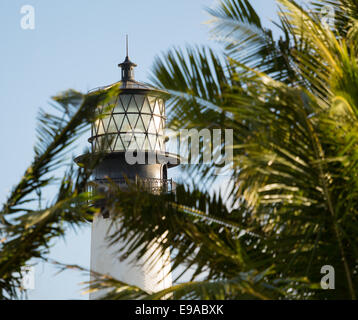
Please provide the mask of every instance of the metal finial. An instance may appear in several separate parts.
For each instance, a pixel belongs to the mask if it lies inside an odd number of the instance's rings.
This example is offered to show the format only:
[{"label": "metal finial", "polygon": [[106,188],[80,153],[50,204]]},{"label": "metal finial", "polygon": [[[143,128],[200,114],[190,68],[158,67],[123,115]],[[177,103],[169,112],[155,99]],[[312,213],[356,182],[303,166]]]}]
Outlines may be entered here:
[{"label": "metal finial", "polygon": [[126,36],[126,55],[128,58],[128,33]]},{"label": "metal finial", "polygon": [[120,64],[117,65],[122,68],[122,81],[134,80],[134,72],[133,68],[137,66],[135,63],[131,62],[128,56],[128,35],[126,35],[126,57],[124,61]]}]

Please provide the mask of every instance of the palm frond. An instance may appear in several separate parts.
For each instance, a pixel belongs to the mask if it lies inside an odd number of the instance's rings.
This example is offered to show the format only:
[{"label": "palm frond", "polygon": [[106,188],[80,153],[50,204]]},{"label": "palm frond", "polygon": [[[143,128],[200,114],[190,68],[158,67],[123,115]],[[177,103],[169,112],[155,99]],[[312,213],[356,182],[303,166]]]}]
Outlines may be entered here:
[{"label": "palm frond", "polygon": [[50,114],[40,111],[39,119],[40,123],[38,130],[38,142],[35,147],[35,159],[20,181],[13,189],[0,213],[1,224],[0,233],[4,240],[0,245],[0,294],[2,298],[18,298],[21,277],[20,270],[31,258],[43,258],[48,253],[50,240],[64,235],[67,226],[78,226],[84,223],[89,216],[89,212],[97,209],[88,207],[91,196],[87,191],[87,184],[95,164],[101,159],[101,154],[93,158],[88,167],[74,171],[71,167],[60,181],[58,192],[52,204],[43,209],[33,209],[33,201],[38,200],[33,194],[41,194],[41,190],[58,179],[53,175],[58,166],[65,164],[64,155],[75,141],[89,126],[96,118],[95,109],[98,104],[104,103],[111,97],[112,91],[86,95],[71,90],[53,98],[57,102],[56,107],[63,115]]}]

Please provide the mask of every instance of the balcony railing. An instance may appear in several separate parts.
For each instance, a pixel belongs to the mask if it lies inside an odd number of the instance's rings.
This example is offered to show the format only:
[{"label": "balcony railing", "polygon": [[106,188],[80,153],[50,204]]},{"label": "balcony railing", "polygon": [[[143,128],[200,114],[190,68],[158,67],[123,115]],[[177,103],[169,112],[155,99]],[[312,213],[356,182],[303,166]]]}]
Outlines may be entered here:
[{"label": "balcony railing", "polygon": [[135,183],[137,185],[154,194],[171,193],[175,192],[176,187],[176,183],[171,179],[146,178],[134,177],[130,177],[124,178],[112,178],[108,180],[106,179],[95,179],[94,182],[101,184],[108,184],[109,181],[112,181],[120,186],[124,187],[128,184],[127,182],[131,183]]}]

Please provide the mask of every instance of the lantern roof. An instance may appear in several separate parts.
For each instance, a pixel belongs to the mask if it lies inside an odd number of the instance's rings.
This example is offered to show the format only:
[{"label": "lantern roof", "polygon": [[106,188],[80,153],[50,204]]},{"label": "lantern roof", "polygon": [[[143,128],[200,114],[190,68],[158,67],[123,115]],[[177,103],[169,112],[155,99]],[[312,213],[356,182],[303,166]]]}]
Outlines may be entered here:
[{"label": "lantern roof", "polygon": [[146,83],[133,80],[129,80],[127,81],[119,81],[109,85],[95,88],[89,91],[90,92],[96,91],[99,90],[104,90],[109,89],[115,86],[118,86],[120,90],[121,89],[132,89],[137,90],[156,91],[163,91],[150,85]]},{"label": "lantern roof", "polygon": [[109,89],[116,86],[121,90],[129,90],[148,91],[160,93],[164,94],[168,92],[161,89],[156,88],[151,85],[144,82],[139,82],[134,79],[134,68],[138,65],[130,60],[128,53],[128,36],[126,39],[126,56],[124,61],[118,65],[121,69],[122,80],[106,86],[99,87],[89,90],[88,94],[89,93]]}]

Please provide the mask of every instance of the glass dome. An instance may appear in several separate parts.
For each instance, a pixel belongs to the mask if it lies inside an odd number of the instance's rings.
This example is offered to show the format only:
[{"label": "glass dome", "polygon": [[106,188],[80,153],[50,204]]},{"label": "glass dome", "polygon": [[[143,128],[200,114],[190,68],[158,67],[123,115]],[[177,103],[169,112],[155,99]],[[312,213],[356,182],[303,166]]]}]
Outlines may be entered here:
[{"label": "glass dome", "polygon": [[164,101],[160,96],[159,91],[145,84],[140,83],[134,80],[134,74],[132,69],[135,65],[126,57],[125,61],[119,65],[122,69],[122,80],[120,83],[120,94],[109,104],[113,107],[108,109],[108,106],[99,106],[97,111],[101,116],[92,126],[92,136],[90,140],[94,152],[100,151],[101,149],[110,152],[117,152],[130,150],[147,151],[165,151],[164,135],[165,123],[165,105]]}]

